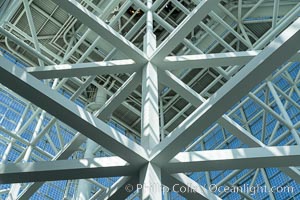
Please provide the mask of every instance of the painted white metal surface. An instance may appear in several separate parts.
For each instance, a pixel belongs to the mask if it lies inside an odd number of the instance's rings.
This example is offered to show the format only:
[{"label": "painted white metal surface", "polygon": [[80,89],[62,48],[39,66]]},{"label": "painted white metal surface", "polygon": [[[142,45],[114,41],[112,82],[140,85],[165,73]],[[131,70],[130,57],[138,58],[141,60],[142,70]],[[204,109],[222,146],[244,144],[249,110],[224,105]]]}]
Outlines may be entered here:
[{"label": "painted white metal surface", "polygon": [[[66,10],[89,28],[86,33],[75,46],[79,47],[86,39],[96,37],[99,43],[101,37],[117,48],[108,55],[106,61],[82,63],[87,57],[83,56],[78,64],[67,64],[67,60],[71,58],[77,47],[71,50],[72,42],[68,46],[61,64],[57,65],[53,60],[48,58],[46,54],[55,56],[39,44],[39,37],[29,7],[31,2],[24,1],[31,33],[30,41],[33,42],[33,47],[19,38],[7,29],[0,27],[0,32],[18,45],[37,57],[40,67],[22,70],[1,57],[0,82],[33,103],[68,125],[80,132],[64,148],[60,140],[61,150],[57,149],[51,140],[49,140],[56,153],[53,161],[30,163],[1,164],[2,183],[59,180],[54,175],[59,175],[61,179],[67,179],[132,175],[132,177],[122,177],[110,188],[95,194],[91,199],[124,199],[134,191],[128,192],[124,190],[125,184],[162,187],[163,184],[169,186],[176,184],[187,187],[198,187],[202,189],[194,194],[179,193],[188,199],[221,199],[184,174],[169,175],[173,173],[233,169],[237,165],[239,169],[269,167],[276,167],[299,183],[300,175],[298,168],[290,166],[299,165],[299,146],[268,147],[280,143],[280,138],[274,139],[275,129],[268,144],[254,137],[248,129],[240,126],[228,115],[222,115],[261,81],[268,78],[268,82],[262,88],[267,86],[275,98],[275,102],[279,107],[281,116],[250,92],[249,97],[262,106],[265,112],[270,112],[278,121],[276,127],[278,128],[280,122],[288,128],[299,145],[299,132],[286,111],[287,104],[280,101],[280,97],[284,97],[293,103],[290,94],[281,93],[270,81],[268,76],[286,61],[295,61],[299,57],[297,53],[300,36],[299,31],[300,23],[298,19],[265,48],[262,48],[284,29],[296,16],[298,6],[292,10],[290,15],[282,20],[278,20],[280,1],[275,1],[273,11],[272,32],[257,45],[252,43],[248,36],[249,29],[243,24],[243,20],[258,8],[262,0],[252,6],[246,14],[242,13],[242,0],[237,6],[237,18],[216,1],[193,1],[197,4],[191,12],[181,2],[173,1],[175,7],[187,15],[176,28],[155,12],[163,1],[147,0],[146,5],[138,0],[126,1],[124,8],[120,8],[119,16],[125,13],[133,1],[145,14],[145,36],[142,43],[136,45],[129,41],[138,29],[134,25],[131,31],[124,37],[109,25],[86,8],[85,4],[93,6],[90,2],[79,3],[74,0],[55,1],[60,7]],[[97,75],[116,74],[125,73],[129,77],[116,91],[93,115],[58,94],[32,76],[42,79],[53,78],[64,78],[59,84],[66,83],[69,77],[90,76],[85,81],[74,79],[83,84],[71,99],[75,100],[90,83],[99,84],[94,80]],[[141,112],[139,119],[131,126],[141,123],[141,146],[104,123],[111,115],[133,91],[141,100]],[[189,152],[180,152],[188,145],[205,129],[216,121],[239,140],[253,148]],[[188,117],[177,128],[164,138],[165,131],[163,121],[165,107],[159,93],[159,83],[168,86],[198,109],[189,116],[185,116],[186,107],[181,110],[176,109],[177,115],[170,121],[174,122],[181,116]],[[226,79],[224,85],[207,99],[204,98],[183,81],[168,70],[191,70],[196,68],[208,70],[207,74],[214,74],[209,70],[214,70],[221,74],[216,80]],[[66,160],[75,152],[87,137],[120,157],[95,158],[76,160]],[[207,37],[212,37],[230,52],[203,54],[198,46],[185,37],[198,25],[203,28]],[[250,49],[246,51],[235,51],[233,45],[220,36],[217,27],[209,26],[201,21],[208,15],[235,36],[241,42]],[[17,195],[22,186],[11,189],[10,194],[19,199],[28,199],[44,183],[34,183]],[[162,190],[148,190],[144,187],[139,194],[141,199],[162,199]],[[194,54],[167,56],[181,41]],[[156,39],[154,33],[158,28],[154,21],[171,32],[164,41]],[[242,35],[238,35],[235,28],[231,28],[227,23],[227,18],[219,17],[219,9],[226,13],[228,17],[236,21]],[[30,153],[42,136],[38,135],[31,141],[26,143],[31,149],[24,151],[25,161],[29,160]],[[18,134],[5,130],[15,140],[22,140]],[[261,169],[266,185],[271,186],[264,169]],[[189,149],[199,143],[204,144],[202,135]],[[285,74],[288,81],[294,84],[292,78]],[[142,93],[135,90],[141,83]],[[247,193],[239,193],[246,198],[251,198]],[[126,55],[130,59],[124,59],[118,51]],[[299,89],[295,87],[293,91],[300,95]],[[210,182],[209,173],[206,173],[207,182]],[[9,153],[11,148],[7,148],[5,155]],[[274,200],[274,195],[270,193],[270,198]],[[51,126],[57,121],[53,118]],[[135,24],[142,27],[142,22]],[[91,50],[81,54],[87,55]],[[160,43],[157,49],[155,43]],[[115,56],[119,59],[111,60]],[[223,70],[223,66],[229,67]],[[46,128],[42,135],[46,134]],[[127,106],[131,109],[137,108]],[[56,23],[60,23],[52,19]],[[9,24],[13,28],[17,28]]]}]

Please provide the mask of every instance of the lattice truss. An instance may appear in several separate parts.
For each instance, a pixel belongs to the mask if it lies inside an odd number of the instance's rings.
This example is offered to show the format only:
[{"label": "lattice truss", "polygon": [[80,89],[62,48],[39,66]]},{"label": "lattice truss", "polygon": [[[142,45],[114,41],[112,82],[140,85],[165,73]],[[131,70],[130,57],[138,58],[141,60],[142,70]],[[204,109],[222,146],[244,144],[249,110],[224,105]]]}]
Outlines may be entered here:
[{"label": "lattice truss", "polygon": [[[300,199],[300,194],[300,139],[299,135],[300,125],[300,66],[299,62],[300,26],[300,4],[298,0],[153,0],[51,0],[0,1],[0,43],[1,47],[0,70],[0,152],[1,156],[0,173],[0,199],[183,199]],[[228,192],[214,189],[223,186],[236,187],[241,186],[290,187],[293,191],[273,192],[269,191],[261,192],[246,191]],[[191,192],[181,191],[168,191],[157,189],[166,187],[173,188],[175,184],[195,191]],[[142,184],[145,188],[137,190],[136,184]]]}]

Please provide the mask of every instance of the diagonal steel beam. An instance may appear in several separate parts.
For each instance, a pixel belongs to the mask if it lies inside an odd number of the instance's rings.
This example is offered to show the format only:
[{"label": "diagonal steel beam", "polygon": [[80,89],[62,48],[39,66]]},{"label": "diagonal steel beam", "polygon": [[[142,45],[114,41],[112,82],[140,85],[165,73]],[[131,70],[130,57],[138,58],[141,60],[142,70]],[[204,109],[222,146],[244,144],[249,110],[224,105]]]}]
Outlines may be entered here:
[{"label": "diagonal steel beam", "polygon": [[203,20],[211,10],[213,10],[220,1],[221,0],[202,0],[196,7],[173,31],[159,46],[153,54],[151,58],[152,62],[155,64],[159,64],[159,62],[165,58],[179,43],[183,41],[186,36],[187,35],[191,32],[193,28]]},{"label": "diagonal steel beam", "polygon": [[[266,145],[252,135],[242,127],[234,121],[229,117],[225,115],[223,115],[219,120],[220,125],[228,131],[235,136],[244,143],[250,146],[251,147],[266,147]],[[290,177],[298,183],[300,183],[300,174],[299,170],[294,167],[286,167],[284,168],[282,167],[278,169],[282,170],[281,171]]]},{"label": "diagonal steel beam", "polygon": [[143,52],[133,44],[125,38],[104,22],[98,17],[82,6],[81,4],[74,0],[52,0],[62,8],[80,21],[85,25],[103,38],[121,51],[130,58],[134,60],[139,63],[145,63],[146,59]]},{"label": "diagonal steel beam", "polygon": [[131,165],[119,157],[114,156],[112,157],[106,157],[72,160],[45,161],[22,163],[0,164],[0,184],[16,183],[31,182],[48,181],[61,180],[76,179],[91,178],[102,177],[121,176],[125,176],[134,175],[136,172],[136,167]]},{"label": "diagonal steel beam", "polygon": [[[116,93],[109,98],[107,102],[103,105],[101,109],[97,111],[94,115],[95,116],[102,120],[106,120],[110,115],[120,104],[137,86],[141,81],[141,73],[139,72],[131,75],[117,91]],[[65,146],[65,148],[52,160],[68,159],[79,147],[85,140],[86,142],[86,138],[83,134],[77,133],[69,144]],[[26,200],[30,198],[34,192],[38,190],[44,183],[45,182],[36,182],[26,187],[17,198],[19,200]]]},{"label": "diagonal steel beam", "polygon": [[75,104],[71,102],[61,95],[51,89],[35,78],[31,75],[9,62],[5,58],[1,57],[0,60],[0,82],[28,100],[48,112],[73,128],[101,145],[108,150],[124,159],[132,164],[138,164],[146,162],[148,158],[148,155],[142,147],[106,124]]},{"label": "diagonal steel beam", "polygon": [[[52,159],[52,161],[57,160],[65,160],[69,158],[74,152],[78,150],[78,149],[82,144],[82,143],[86,141],[86,137],[80,133],[77,133],[71,141]],[[36,182],[26,186],[26,187],[19,195],[17,198],[17,200],[25,200],[30,199],[30,197],[45,183],[43,182]]]},{"label": "diagonal steel beam", "polygon": [[[161,82],[165,83],[166,85],[170,87],[176,92],[191,103],[193,106],[198,107],[206,100],[197,93],[191,88],[184,83],[174,75],[166,70],[165,72],[161,71],[160,73]],[[222,116],[218,121],[219,124],[233,135],[243,142],[251,147],[266,147],[266,145],[252,135],[242,127],[226,115],[222,115]],[[290,167],[282,168],[281,166],[280,170],[284,173],[289,176],[294,180],[299,183],[300,181],[300,172],[294,167]]]},{"label": "diagonal steel beam", "polygon": [[142,77],[141,76],[142,72],[141,71],[134,73],[123,83],[123,84],[106,102],[96,113],[95,115],[100,117],[97,117],[102,120],[107,120],[115,110],[129,95],[130,94],[134,91],[141,82]]},{"label": "diagonal steel beam", "polygon": [[257,168],[274,167],[300,166],[300,146],[279,146],[277,147],[264,147],[248,148],[232,149],[212,150],[202,151],[186,152],[182,152],[178,154],[167,164],[162,168],[169,173],[190,172],[208,171],[212,171],[232,169],[246,169]]},{"label": "diagonal steel beam", "polygon": [[198,183],[182,173],[176,174],[171,175],[166,172],[162,173],[162,180],[163,184],[167,186],[169,190],[172,190],[177,193],[181,195],[187,199],[208,200],[220,200],[222,199],[204,187],[198,184]]},{"label": "diagonal steel beam", "polygon": [[200,106],[206,99],[204,98],[187,85],[181,80],[169,71],[167,70],[160,70],[159,75],[159,81],[165,85],[169,87],[173,90],[183,98],[184,98],[191,104],[196,107]]},{"label": "diagonal steel beam", "polygon": [[256,85],[287,60],[296,53],[299,48],[296,44],[300,41],[300,18],[291,25],[272,42],[258,55],[254,58],[240,71],[223,86],[210,98],[199,107],[167,137],[158,145],[153,149],[151,157],[153,161],[158,163],[167,162],[199,135],[214,122],[236,102],[240,99]]},{"label": "diagonal steel beam", "polygon": [[124,73],[132,73],[138,71],[143,67],[141,65],[137,64],[131,59],[127,59],[125,60],[114,60],[110,61],[92,62],[88,63],[70,64],[53,65],[49,66],[41,67],[31,67],[26,70],[34,76],[39,79],[65,78],[66,77],[79,77],[93,75],[115,74]]},{"label": "diagonal steel beam", "polygon": [[55,62],[48,58],[38,51],[37,51],[32,47],[25,42],[21,40],[11,33],[0,26],[0,33],[5,36],[9,39],[11,40],[18,45],[19,45],[23,48],[27,50],[30,54],[38,58],[46,63],[53,65],[55,64]]},{"label": "diagonal steel beam", "polygon": [[116,200],[125,199],[135,191],[136,191],[137,186],[138,182],[138,177],[136,176],[133,176],[129,177],[122,177],[114,183],[111,187],[107,189],[104,193],[100,194],[95,193],[90,199],[91,200]]},{"label": "diagonal steel beam", "polygon": [[[191,88],[170,72],[166,70],[167,71],[160,71],[159,76],[160,74],[160,81],[171,88],[177,93],[184,98],[190,102],[193,106],[197,107],[201,105],[205,100],[202,96],[197,93]],[[219,124],[233,135],[243,142],[251,147],[265,147],[266,145],[252,135],[228,116],[224,114],[218,121]],[[284,173],[289,176],[294,180],[299,183],[300,181],[300,172],[294,167],[290,167],[282,168],[281,166],[280,170]],[[298,55],[299,51],[297,54]]]}]

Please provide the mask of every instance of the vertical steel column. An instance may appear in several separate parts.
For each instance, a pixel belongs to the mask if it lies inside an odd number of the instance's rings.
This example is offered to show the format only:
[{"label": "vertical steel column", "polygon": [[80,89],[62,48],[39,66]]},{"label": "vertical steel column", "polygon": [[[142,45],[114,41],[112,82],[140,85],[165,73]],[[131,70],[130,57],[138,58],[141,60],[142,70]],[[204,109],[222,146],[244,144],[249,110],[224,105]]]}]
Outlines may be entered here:
[{"label": "vertical steel column", "polygon": [[[146,149],[150,149],[159,143],[159,119],[158,96],[158,85],[157,68],[149,61],[143,69],[142,86],[142,114],[141,125],[142,131],[141,140],[142,146]],[[150,57],[156,48],[156,38],[153,32],[153,15],[151,9],[152,4],[152,0],[147,0],[147,6],[149,10],[147,12],[147,20],[146,24],[147,28],[146,34],[144,37],[144,51],[148,58]]]},{"label": "vertical steel column", "polygon": [[163,104],[163,99],[164,98],[160,97],[160,128],[161,126],[160,131],[160,140],[163,140],[165,136],[164,123],[164,119]]},{"label": "vertical steel column", "polygon": [[[157,68],[149,61],[146,65],[143,70],[142,81],[142,103],[141,136],[141,143],[144,148],[149,152],[153,147],[159,143],[160,139],[159,119],[158,92],[158,81]],[[154,164],[148,163],[145,167],[140,170],[140,182],[143,187],[140,192],[140,199],[145,200],[162,200],[161,183],[161,169]],[[153,32],[153,25],[152,0],[147,0],[146,27],[146,34],[144,37],[144,52],[149,59],[151,57],[156,48],[156,38]]]},{"label": "vertical steel column", "polygon": [[159,120],[158,97],[158,89],[157,68],[152,63],[148,62],[143,70],[142,87],[142,119],[141,123],[142,127],[141,143],[144,148],[148,150],[152,149],[155,145],[159,143],[160,139]]},{"label": "vertical steel column", "polygon": [[140,197],[141,200],[162,200],[162,193],[161,188],[162,190],[161,177],[161,170],[158,166],[154,165],[156,164],[148,163],[145,167],[141,169],[140,174],[140,182],[142,186]]},{"label": "vertical steel column", "polygon": [[272,29],[276,29],[275,28],[277,24],[279,10],[279,6],[280,0],[276,0],[274,1],[273,14],[272,25]]}]

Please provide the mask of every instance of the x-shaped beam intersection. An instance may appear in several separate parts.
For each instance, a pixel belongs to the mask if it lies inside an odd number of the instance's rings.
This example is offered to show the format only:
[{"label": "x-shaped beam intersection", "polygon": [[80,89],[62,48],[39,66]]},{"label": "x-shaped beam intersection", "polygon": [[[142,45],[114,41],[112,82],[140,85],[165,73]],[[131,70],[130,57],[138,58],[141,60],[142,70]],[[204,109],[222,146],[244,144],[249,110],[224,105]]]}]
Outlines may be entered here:
[{"label": "x-shaped beam intersection", "polygon": [[[236,102],[249,92],[252,88],[294,55],[299,50],[297,46],[300,40],[300,22],[299,18],[262,51],[257,51],[208,55],[200,55],[176,57],[166,57],[186,36],[217,4],[220,0],[203,0],[169,36],[160,46],[156,48],[156,41],[152,31],[153,22],[151,13],[152,1],[147,0],[147,30],[144,40],[144,48],[143,52],[89,11],[74,0],[52,0],[80,20],[91,29],[119,49],[131,59],[69,65],[57,65],[31,69],[27,72],[6,61],[2,56],[0,72],[1,83],[22,96],[113,153],[117,157],[105,158],[98,158],[75,160],[49,161],[34,163],[9,164],[1,166],[0,177],[1,183],[60,180],[65,179],[117,176],[131,176],[135,178],[121,180],[122,185],[131,181],[136,182],[136,175],[140,182],[146,185],[156,184],[169,186],[174,182],[198,184],[183,174],[174,175],[174,173],[228,169],[235,169],[237,165],[241,168],[284,167],[300,165],[299,146],[271,147],[264,146],[246,149],[222,150],[178,153],[218,119],[220,124],[233,124],[224,113]],[[66,99],[56,92],[50,89],[33,76],[40,78],[52,78],[115,73],[134,73],[122,88],[118,90],[94,116],[80,107]],[[203,67],[218,67],[221,61],[233,65],[246,65],[211,97],[206,100],[192,90],[173,75],[169,70],[183,66],[194,68],[200,64]],[[164,83],[193,101],[199,107],[160,143],[158,97],[158,82]],[[142,123],[141,144],[136,143],[109,126],[100,119],[105,119],[137,86],[141,80],[143,89],[142,110]],[[197,186],[202,188],[195,194],[189,194],[205,199],[220,199],[203,187]],[[161,199],[161,193],[143,190],[142,199]],[[238,134],[242,138],[248,138],[243,141],[255,141],[250,135]],[[70,153],[56,158],[64,159],[71,155],[68,145],[64,150]],[[105,193],[113,199],[114,195],[113,188]],[[236,128],[243,132],[243,128],[234,123]],[[77,145],[84,141],[82,137]]]}]

